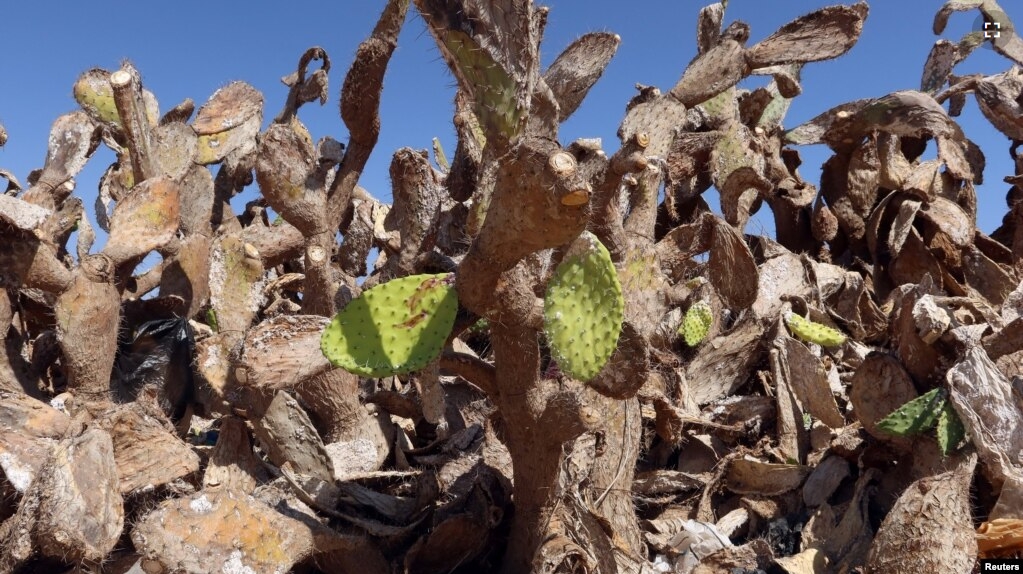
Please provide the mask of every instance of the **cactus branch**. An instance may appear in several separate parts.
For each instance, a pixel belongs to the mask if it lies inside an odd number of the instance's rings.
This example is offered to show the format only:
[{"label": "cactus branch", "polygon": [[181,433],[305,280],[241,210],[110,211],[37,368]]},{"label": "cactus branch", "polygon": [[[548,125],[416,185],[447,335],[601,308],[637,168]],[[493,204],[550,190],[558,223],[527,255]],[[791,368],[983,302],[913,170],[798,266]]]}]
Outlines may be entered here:
[{"label": "cactus branch", "polygon": [[[319,99],[321,104],[325,104],[328,92],[327,75],[331,67],[329,57],[324,49],[317,46],[307,50],[300,59],[297,70],[288,76],[281,78],[283,82],[290,87],[289,93],[283,109],[274,120],[275,123],[286,123],[295,117],[299,108],[304,104]],[[307,76],[308,65],[314,60],[322,60],[322,67]]]},{"label": "cactus branch", "polygon": [[351,68],[346,76],[342,89],[341,104],[341,116],[350,133],[350,142],[341,164],[339,172],[328,193],[328,213],[332,229],[337,228],[350,200],[352,192],[378,138],[380,127],[379,107],[384,75],[391,56],[397,45],[398,36],[409,6],[409,0],[389,0],[371,36],[360,44]]},{"label": "cactus branch", "polygon": [[439,362],[440,368],[464,379],[481,390],[489,396],[496,396],[499,392],[496,382],[496,367],[470,354],[453,351],[444,351],[440,357]]},{"label": "cactus branch", "polygon": [[142,99],[142,91],[138,73],[132,65],[127,62],[121,69],[111,74],[110,79],[114,99],[128,145],[135,185],[157,174],[151,156],[151,137],[149,121],[146,115],[146,107]]}]

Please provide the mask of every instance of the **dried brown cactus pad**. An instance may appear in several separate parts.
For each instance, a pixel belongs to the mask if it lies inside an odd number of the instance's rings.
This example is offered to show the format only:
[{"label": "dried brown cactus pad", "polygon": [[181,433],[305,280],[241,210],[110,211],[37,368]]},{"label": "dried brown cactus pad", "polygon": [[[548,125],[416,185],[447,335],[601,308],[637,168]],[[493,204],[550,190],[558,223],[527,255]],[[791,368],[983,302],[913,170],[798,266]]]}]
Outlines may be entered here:
[{"label": "dried brown cactus pad", "polygon": [[1023,519],[1009,518],[1001,518],[985,522],[978,527],[976,535],[978,546],[979,555],[983,557],[995,556],[1016,553],[1023,551]]},{"label": "dried brown cactus pad", "polygon": [[960,457],[953,469],[915,481],[904,491],[882,524],[874,540],[868,562],[868,572],[876,573],[901,572],[926,572],[934,574],[957,574],[970,571],[977,555],[978,546],[971,520],[969,489],[977,460],[975,453]]},{"label": "dried brown cactus pad", "polygon": [[[203,491],[190,497],[167,500],[140,522],[132,533],[132,541],[141,554],[177,571],[194,573],[218,571],[265,573],[283,572],[310,555],[318,545],[318,536],[325,536],[322,527],[314,529],[300,521],[284,515],[249,495],[231,491]],[[329,551],[331,545],[327,542],[320,549]],[[328,540],[335,538],[327,535]]]}]

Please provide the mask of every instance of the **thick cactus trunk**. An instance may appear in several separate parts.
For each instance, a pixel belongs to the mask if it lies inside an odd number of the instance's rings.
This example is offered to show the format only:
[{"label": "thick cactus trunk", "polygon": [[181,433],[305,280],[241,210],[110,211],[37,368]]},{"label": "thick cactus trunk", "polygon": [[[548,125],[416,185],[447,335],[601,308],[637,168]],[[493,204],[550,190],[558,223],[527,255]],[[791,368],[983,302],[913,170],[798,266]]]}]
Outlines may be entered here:
[{"label": "thick cactus trunk", "polygon": [[[581,385],[562,384],[539,378],[540,355],[535,332],[526,328],[509,328],[494,326],[492,334],[496,363],[498,396],[495,400],[504,422],[505,438],[514,466],[515,508],[510,537],[502,569],[505,574],[531,573],[546,559],[554,557],[549,549],[560,545],[559,553],[572,552],[615,559],[611,549],[638,557],[644,554],[632,500],[631,485],[639,449],[640,417],[636,400],[620,401],[602,396]],[[589,548],[583,549],[576,540],[569,542],[565,526],[591,522],[595,516],[604,520],[611,530],[590,530]]]}]

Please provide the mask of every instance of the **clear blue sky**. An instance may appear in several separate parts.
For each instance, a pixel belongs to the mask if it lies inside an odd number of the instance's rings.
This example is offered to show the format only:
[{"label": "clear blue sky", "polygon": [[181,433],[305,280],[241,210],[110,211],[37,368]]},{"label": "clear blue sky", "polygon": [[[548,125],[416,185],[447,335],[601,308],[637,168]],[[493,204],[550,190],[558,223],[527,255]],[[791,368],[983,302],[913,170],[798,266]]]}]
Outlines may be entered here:
[{"label": "clear blue sky", "polygon": [[[0,49],[0,118],[10,139],[0,151],[0,164],[24,181],[29,171],[42,165],[50,125],[58,116],[77,107],[70,92],[77,75],[93,66],[115,70],[123,58],[131,59],[165,111],[190,96],[199,106],[218,88],[233,80],[244,80],[265,93],[265,121],[276,115],[287,93],[279,78],[291,72],[304,49],[319,44],[332,58],[330,100],[323,108],[307,104],[299,114],[315,138],[329,135],[345,142],[346,132],[338,114],[338,92],[357,45],[371,29],[384,2],[367,0],[309,3],[305,9],[285,10],[284,3],[259,0],[244,3],[183,0],[173,3],[55,2],[8,2],[4,7],[3,45]],[[617,149],[616,130],[636,82],[670,89],[695,53],[695,21],[702,2],[675,0],[548,0],[551,9],[542,55],[547,66],[571,40],[589,31],[612,31],[623,37],[619,52],[578,112],[561,129],[563,144],[579,137],[601,137],[608,154]],[[872,0],[862,39],[847,55],[836,61],[808,65],[803,72],[804,94],[795,100],[784,125],[794,126],[841,102],[919,87],[922,66],[936,38],[931,31],[934,12],[944,3],[938,0]],[[360,183],[380,199],[390,201],[388,170],[391,153],[400,147],[430,148],[431,137],[439,136],[449,154],[453,152],[452,108],[453,82],[420,18],[412,9],[388,71],[382,103],[382,135]],[[986,182],[979,191],[981,230],[992,232],[1005,212],[1003,176],[1012,174],[1006,139],[985,122],[972,99],[960,121],[968,136],[979,144],[987,155]],[[751,45],[801,14],[834,3],[821,0],[731,0],[725,22],[740,18],[751,25]],[[114,158],[103,146],[79,177],[76,193],[91,208],[100,174]],[[996,73],[1008,69],[1011,63],[984,46],[956,69],[957,73]],[[829,154],[823,146],[803,147],[803,177],[817,184],[820,164]],[[956,41],[976,24],[977,12],[954,14],[943,37]],[[1023,7],[1009,0],[1002,2],[1018,24],[1023,24]]]}]

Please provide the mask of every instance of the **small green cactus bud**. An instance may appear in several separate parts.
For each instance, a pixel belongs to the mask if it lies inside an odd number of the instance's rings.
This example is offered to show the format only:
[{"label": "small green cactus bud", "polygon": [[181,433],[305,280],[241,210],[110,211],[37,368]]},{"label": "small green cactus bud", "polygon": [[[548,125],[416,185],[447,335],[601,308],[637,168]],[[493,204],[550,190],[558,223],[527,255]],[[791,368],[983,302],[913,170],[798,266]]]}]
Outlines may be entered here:
[{"label": "small green cactus bud", "polygon": [[356,374],[374,377],[405,373],[421,369],[438,356],[453,326],[458,304],[452,274],[416,275],[393,280],[369,289],[339,312],[325,329],[321,338],[321,350],[331,363]]},{"label": "small green cactus bud", "polygon": [[946,401],[946,392],[940,388],[936,388],[908,402],[891,413],[877,423],[877,427],[884,432],[898,436],[905,436],[924,432],[935,426]]},{"label": "small green cactus bud", "polygon": [[683,335],[685,341],[688,346],[693,347],[697,346],[704,340],[708,333],[713,322],[713,317],[710,305],[704,301],[700,301],[693,304],[687,311],[682,324],[679,329],[679,334]]},{"label": "small green cactus bud", "polygon": [[695,290],[708,282],[707,279],[701,276],[697,276],[689,280],[685,283],[685,287],[691,290]]},{"label": "small green cactus bud", "polygon": [[785,321],[790,330],[802,340],[820,345],[825,347],[842,345],[846,340],[846,336],[839,331],[828,326],[811,321],[794,313],[790,312],[785,315]]},{"label": "small green cactus bud", "polygon": [[554,357],[562,371],[577,379],[585,381],[592,379],[603,367],[616,347],[624,316],[624,299],[617,273],[608,251],[592,233],[584,232],[571,246],[549,282],[544,305],[544,329]]}]

